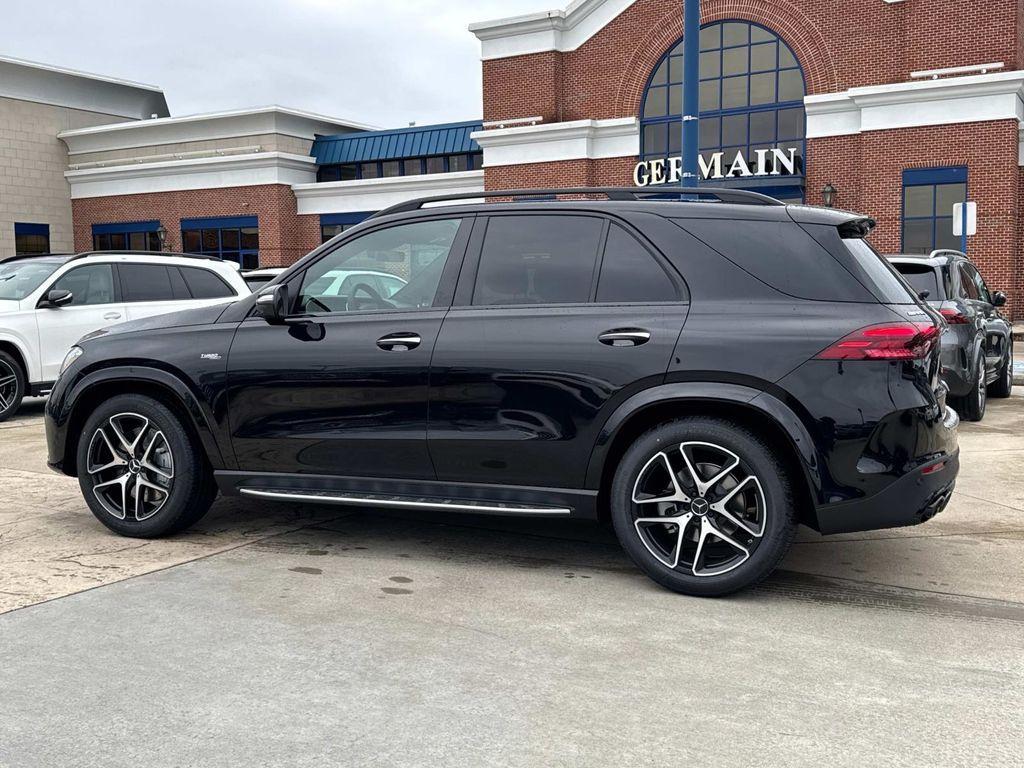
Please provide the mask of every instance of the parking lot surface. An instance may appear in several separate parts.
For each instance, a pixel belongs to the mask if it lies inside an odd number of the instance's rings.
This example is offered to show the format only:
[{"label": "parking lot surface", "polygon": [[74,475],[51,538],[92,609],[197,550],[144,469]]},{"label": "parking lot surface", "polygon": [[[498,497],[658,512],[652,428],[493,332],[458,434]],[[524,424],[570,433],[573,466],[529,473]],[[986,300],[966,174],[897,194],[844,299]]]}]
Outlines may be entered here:
[{"label": "parking lot surface", "polygon": [[222,500],[195,530],[170,540],[146,542],[115,537],[95,520],[82,502],[76,481],[46,471],[40,400],[31,402],[0,430],[0,766],[104,765],[589,766],[659,765],[702,757],[723,765],[1020,765],[1024,757],[1024,412],[1024,397],[990,402],[986,421],[961,427],[962,473],[950,508],[923,527],[823,538],[805,529],[779,572],[759,588],[729,599],[701,600],[667,593],[636,571],[604,528],[581,523],[386,513]]}]

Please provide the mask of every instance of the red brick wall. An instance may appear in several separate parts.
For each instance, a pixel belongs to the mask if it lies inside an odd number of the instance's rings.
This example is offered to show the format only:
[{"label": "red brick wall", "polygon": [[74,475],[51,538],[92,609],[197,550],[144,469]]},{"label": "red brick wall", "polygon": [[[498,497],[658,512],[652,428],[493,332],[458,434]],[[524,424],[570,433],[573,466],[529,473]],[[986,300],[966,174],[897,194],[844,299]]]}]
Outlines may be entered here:
[{"label": "red brick wall", "polygon": [[166,248],[179,252],[182,247],[180,223],[182,219],[218,216],[258,216],[261,266],[284,266],[292,263],[321,243],[319,216],[301,216],[296,213],[297,203],[291,188],[286,185],[264,185],[221,189],[193,190],[81,199],[72,200],[75,250],[92,249],[92,224],[153,220],[159,220],[167,232]]},{"label": "red brick wall", "polygon": [[1015,120],[871,132],[853,136],[813,139],[808,142],[807,202],[820,205],[820,191],[826,183],[832,183],[839,191],[836,207],[860,211],[875,217],[879,224],[871,239],[877,249],[887,254],[901,250],[902,172],[905,168],[966,165],[969,169],[968,194],[979,206],[978,234],[970,239],[968,251],[992,288],[1003,290],[1009,295],[1015,316],[1024,316],[1024,295],[1021,283],[1022,260],[1020,222],[1022,211],[1021,171],[1018,165],[1018,126]]},{"label": "red brick wall", "polygon": [[[928,0],[889,5],[878,0],[841,3],[826,0],[702,0],[702,22],[741,19],[758,22],[780,34],[793,49],[804,69],[809,93],[831,92],[857,86],[906,81],[914,70],[1004,61],[1007,69],[1019,68],[1023,60],[1021,33],[1021,0]],[[645,83],[658,59],[682,36],[682,0],[639,0],[574,52],[546,52],[483,62],[484,120],[540,116],[549,121],[636,116]]]}]

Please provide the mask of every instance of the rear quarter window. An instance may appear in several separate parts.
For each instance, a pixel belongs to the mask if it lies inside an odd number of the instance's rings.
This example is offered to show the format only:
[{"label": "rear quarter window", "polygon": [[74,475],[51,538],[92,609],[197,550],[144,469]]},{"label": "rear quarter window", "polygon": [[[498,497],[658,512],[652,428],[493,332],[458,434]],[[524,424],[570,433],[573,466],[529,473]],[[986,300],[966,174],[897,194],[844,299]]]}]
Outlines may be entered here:
[{"label": "rear quarter window", "polygon": [[804,299],[827,301],[866,302],[874,300],[870,293],[829,252],[796,223],[715,219],[672,219],[676,224],[698,238],[749,274],[783,294]]}]

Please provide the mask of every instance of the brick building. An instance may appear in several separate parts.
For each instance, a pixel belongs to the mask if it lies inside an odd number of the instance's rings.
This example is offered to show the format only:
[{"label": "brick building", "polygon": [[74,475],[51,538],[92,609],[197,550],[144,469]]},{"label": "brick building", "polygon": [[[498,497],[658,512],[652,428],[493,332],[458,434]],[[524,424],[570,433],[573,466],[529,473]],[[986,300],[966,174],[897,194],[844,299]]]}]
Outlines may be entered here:
[{"label": "brick building", "polygon": [[[826,186],[835,191],[835,205],[872,214],[880,223],[871,240],[881,252],[922,252],[961,245],[953,233],[952,204],[966,200],[978,202],[978,233],[969,239],[968,250],[993,286],[1009,293],[1015,315],[1024,317],[1024,189],[1021,182],[1024,75],[1024,5],[1014,0],[957,3],[952,0],[859,0],[839,4],[828,0],[706,0],[701,3],[700,124],[701,175],[714,184],[763,191],[784,199],[822,205]],[[484,131],[475,136],[484,151],[486,188],[648,184],[673,181],[678,176],[682,111],[682,0],[576,0],[564,10],[471,25],[482,46]]]},{"label": "brick building", "polygon": [[[482,120],[383,131],[361,123],[277,107],[169,117],[160,89],[21,63],[21,81],[0,73],[0,188],[0,260],[14,253],[14,241],[29,243],[39,224],[47,223],[50,249],[166,248],[220,255],[248,267],[290,264],[317,244],[390,204],[425,195],[541,186],[650,185],[679,181],[684,88],[698,91],[701,174],[712,184],[764,191],[785,200],[822,205],[827,188],[835,205],[868,213],[880,222],[871,240],[883,252],[923,252],[961,245],[953,230],[953,204],[968,200],[978,205],[978,227],[967,248],[992,286],[1009,294],[1012,314],[1024,318],[1024,140],[1024,5],[1020,1],[886,0],[704,0],[701,7],[700,74],[695,84],[682,82],[683,0],[576,0],[561,10],[471,25],[483,52]],[[42,159],[23,146],[36,109],[45,112]]]}]

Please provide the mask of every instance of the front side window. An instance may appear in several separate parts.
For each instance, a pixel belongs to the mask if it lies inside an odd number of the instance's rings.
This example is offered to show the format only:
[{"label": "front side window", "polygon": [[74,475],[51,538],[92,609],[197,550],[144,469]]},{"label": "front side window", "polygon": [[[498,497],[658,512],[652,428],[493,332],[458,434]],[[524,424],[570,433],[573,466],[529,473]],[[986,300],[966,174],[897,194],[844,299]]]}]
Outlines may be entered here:
[{"label": "front side window", "polygon": [[56,280],[50,290],[66,290],[71,292],[73,296],[72,300],[66,306],[81,306],[111,304],[115,301],[113,274],[112,267],[108,264],[93,264],[72,269]]},{"label": "front side window", "polygon": [[928,254],[935,250],[960,250],[962,239],[953,234],[953,213],[955,204],[965,202],[967,198],[967,167],[934,169],[910,169],[903,172],[903,219],[902,226],[903,252],[910,254]]},{"label": "front side window", "polygon": [[351,240],[322,258],[307,270],[303,278],[297,301],[297,311],[306,314],[319,314],[383,310],[412,310],[432,307],[444,268],[462,223],[462,219],[442,219],[400,225],[376,231]]},{"label": "front side window", "polygon": [[980,275],[972,265],[965,263],[961,263],[960,267],[961,283],[963,292],[966,298],[991,303],[991,298],[988,289]]},{"label": "front side window", "polygon": [[472,304],[479,306],[501,306],[531,304],[566,304],[589,302],[604,223],[596,217],[551,215],[521,216],[494,216],[489,221],[480,257]]},{"label": "front side window", "polygon": [[45,254],[50,252],[50,236],[48,224],[15,223],[15,245],[16,255],[26,255]]}]

